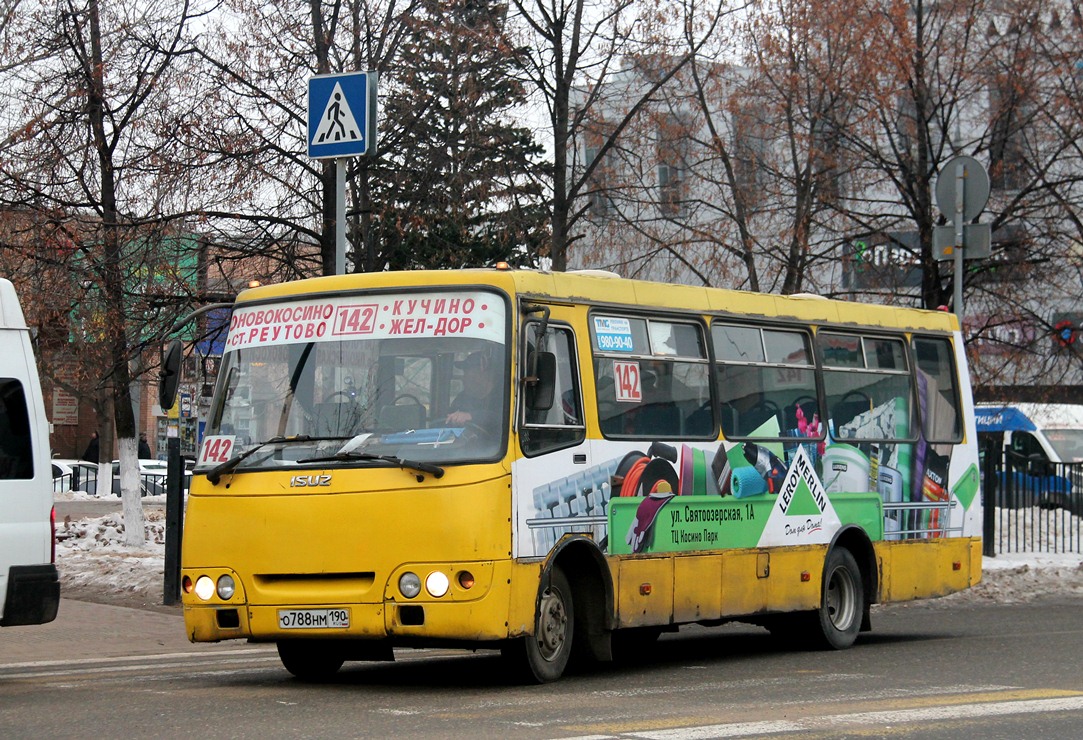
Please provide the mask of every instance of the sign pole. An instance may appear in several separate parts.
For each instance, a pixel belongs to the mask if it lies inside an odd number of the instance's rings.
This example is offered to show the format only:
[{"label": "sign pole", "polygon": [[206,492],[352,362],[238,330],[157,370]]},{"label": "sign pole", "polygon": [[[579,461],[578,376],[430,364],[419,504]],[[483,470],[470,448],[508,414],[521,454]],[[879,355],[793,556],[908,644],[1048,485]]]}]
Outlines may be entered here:
[{"label": "sign pole", "polygon": [[375,154],[377,100],[376,99],[376,72],[351,72],[347,73],[316,75],[308,79],[308,147],[308,156],[315,159],[334,159],[336,168],[334,213],[335,227],[335,275],[347,274],[346,261],[346,178],[349,157]]},{"label": "sign pole", "polygon": [[183,528],[184,508],[183,483],[184,469],[180,451],[179,426],[168,426],[166,494],[166,522],[163,585],[163,605],[172,606],[178,602],[181,590],[180,570],[181,544]]},{"label": "sign pole", "polygon": [[346,275],[346,208],[345,204],[346,198],[346,175],[348,158],[344,157],[335,158],[336,166],[336,204],[335,227],[336,249],[336,275]]},{"label": "sign pole", "polygon": [[[183,345],[179,339],[174,339],[162,354],[158,403],[168,416],[167,439],[166,520],[163,583],[163,605],[171,606],[179,600],[181,587],[181,549],[185,503],[183,494],[184,466],[181,458],[179,433],[180,415],[174,421],[171,417],[171,409],[177,405],[177,391],[181,376]],[[169,333],[173,333],[197,317],[212,310],[223,308],[232,308],[233,303],[212,303],[199,308],[175,322]]]},{"label": "sign pole", "polygon": [[953,308],[961,322],[963,315],[963,268],[965,191],[966,169],[965,163],[961,162],[957,164],[955,183],[956,198],[954,219],[955,233],[955,246],[953,258],[954,268],[954,289]]},{"label": "sign pole", "polygon": [[965,223],[977,218],[985,207],[990,191],[990,183],[988,174],[983,165],[972,157],[962,155],[954,157],[944,164],[936,180],[935,191],[937,205],[944,216],[952,221],[951,225],[935,226],[933,232],[933,252],[937,260],[952,259],[954,266],[953,310],[962,321],[963,305],[964,260],[982,259],[990,257],[991,230],[989,224]]}]

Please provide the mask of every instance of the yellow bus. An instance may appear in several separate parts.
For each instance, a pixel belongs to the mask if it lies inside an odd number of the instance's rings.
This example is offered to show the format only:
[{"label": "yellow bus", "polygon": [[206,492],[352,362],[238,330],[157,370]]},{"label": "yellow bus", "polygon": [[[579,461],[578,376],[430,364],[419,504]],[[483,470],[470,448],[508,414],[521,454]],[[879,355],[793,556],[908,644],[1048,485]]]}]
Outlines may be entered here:
[{"label": "yellow bus", "polygon": [[627,280],[604,272],[550,273],[497,268],[345,275],[254,288],[238,298],[187,505],[182,552],[182,597],[187,635],[196,642],[242,638],[275,643],[286,670],[303,679],[325,679],[350,660],[391,660],[393,647],[497,648],[525,681],[559,679],[571,658],[603,661],[683,625],[751,621],[790,643],[845,649],[870,625],[870,605],[944,595],[976,584],[981,572],[981,508],[972,398],[958,321],[949,313]]}]

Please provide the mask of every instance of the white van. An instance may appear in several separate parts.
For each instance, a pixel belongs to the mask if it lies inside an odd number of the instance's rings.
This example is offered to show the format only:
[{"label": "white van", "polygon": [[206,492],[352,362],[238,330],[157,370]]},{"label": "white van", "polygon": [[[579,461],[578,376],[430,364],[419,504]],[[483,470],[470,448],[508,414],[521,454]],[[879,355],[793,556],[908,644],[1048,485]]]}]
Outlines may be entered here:
[{"label": "white van", "polygon": [[1012,506],[1041,505],[1068,509],[1074,513],[1083,513],[1083,405],[1055,403],[986,403],[975,404],[976,425],[979,438],[994,435],[1002,437],[1001,446],[1012,469],[1010,485],[1003,469],[998,473],[997,504]]},{"label": "white van", "polygon": [[42,624],[54,620],[58,611],[60,590],[55,558],[55,516],[47,424],[39,379],[28,330],[14,286],[9,280],[0,278],[0,626]]},{"label": "white van", "polygon": [[1054,463],[1066,463],[1083,462],[1083,405],[1052,403],[987,403],[976,404],[975,411],[978,433],[1002,432],[1005,436],[1004,443],[1006,447],[1021,455]]}]

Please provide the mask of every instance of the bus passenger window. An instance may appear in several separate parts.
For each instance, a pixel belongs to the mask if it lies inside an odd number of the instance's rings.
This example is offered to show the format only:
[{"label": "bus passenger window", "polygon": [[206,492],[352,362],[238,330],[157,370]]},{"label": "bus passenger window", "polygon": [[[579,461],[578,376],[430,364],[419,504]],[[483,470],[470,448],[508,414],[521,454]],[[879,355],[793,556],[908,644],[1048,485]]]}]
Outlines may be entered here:
[{"label": "bus passenger window", "polygon": [[748,434],[752,434],[759,429],[772,426],[776,429],[780,429],[780,410],[777,404],[768,399],[761,398],[740,415],[740,425]]},{"label": "bus passenger window", "polygon": [[721,411],[722,429],[727,438],[777,439],[799,436],[814,439],[822,438],[819,423],[820,413],[810,339],[807,333],[795,330],[773,329],[717,322],[712,325],[712,339],[716,357],[717,390]]},{"label": "bus passenger window", "polygon": [[712,404],[707,355],[701,327],[697,323],[626,317],[595,316],[593,320],[594,367],[600,429],[605,437],[672,438],[713,438],[717,435]]},{"label": "bus passenger window", "polygon": [[[579,444],[585,437],[578,376],[575,364],[574,337],[569,330],[550,324],[545,342],[545,350],[554,354],[556,362],[556,372],[553,405],[548,409],[529,409],[525,400],[522,404],[524,418],[521,430],[521,446],[524,454],[531,456]],[[536,350],[535,332],[536,322],[531,322],[524,333],[528,338],[527,347],[523,355],[526,364],[522,369],[523,376],[531,372],[529,361]]]},{"label": "bus passenger window", "polygon": [[962,429],[958,398],[958,384],[956,380],[954,352],[949,339],[914,337],[912,343],[918,370],[918,391],[923,433],[926,439],[931,442],[956,443],[962,441]]},{"label": "bus passenger window", "polygon": [[642,404],[636,411],[634,417],[634,433],[641,435],[675,436],[680,434],[680,419],[678,410],[673,397],[673,380],[668,363],[657,361],[648,361],[641,365],[642,381]]},{"label": "bus passenger window", "polygon": [[893,441],[909,439],[917,434],[912,425],[912,379],[907,365],[905,345],[901,339],[893,337],[876,337],[820,331],[817,336],[823,358],[824,368],[823,374],[828,416],[828,433],[833,440],[850,439]]}]

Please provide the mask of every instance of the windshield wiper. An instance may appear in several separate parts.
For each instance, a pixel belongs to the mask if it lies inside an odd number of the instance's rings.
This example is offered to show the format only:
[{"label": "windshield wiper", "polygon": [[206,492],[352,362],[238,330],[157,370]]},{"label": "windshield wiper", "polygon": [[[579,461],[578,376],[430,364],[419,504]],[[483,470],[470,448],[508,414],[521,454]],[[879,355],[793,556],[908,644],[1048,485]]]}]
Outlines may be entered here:
[{"label": "windshield wiper", "polygon": [[313,438],[307,435],[296,435],[294,436],[277,436],[260,443],[216,466],[207,472],[206,476],[212,485],[217,485],[222,476],[236,468],[241,462],[268,445],[286,442],[299,442],[312,441]]},{"label": "windshield wiper", "polygon": [[[429,474],[438,479],[444,475],[444,469],[438,465],[417,461],[412,461],[392,455],[383,455],[354,451],[340,451],[332,455],[303,459],[297,462],[302,463],[333,462],[340,462],[360,460],[367,460],[388,462],[404,470],[411,470]],[[418,482],[422,482],[425,478],[421,475],[417,475]]]}]

